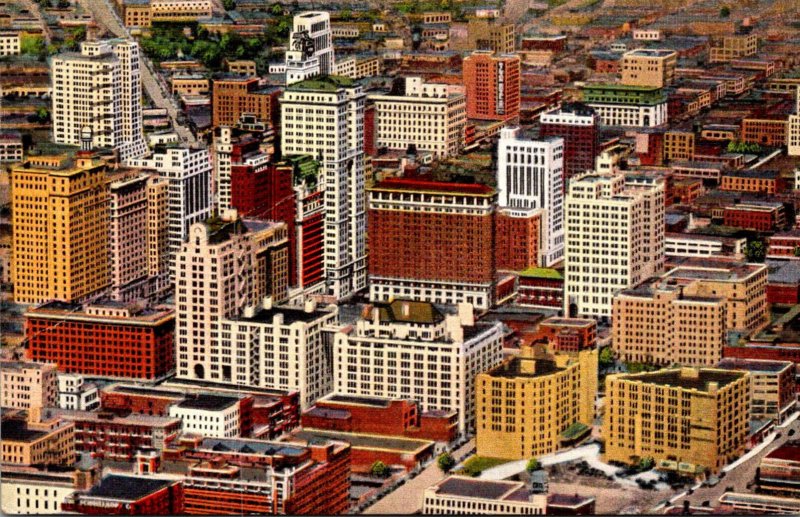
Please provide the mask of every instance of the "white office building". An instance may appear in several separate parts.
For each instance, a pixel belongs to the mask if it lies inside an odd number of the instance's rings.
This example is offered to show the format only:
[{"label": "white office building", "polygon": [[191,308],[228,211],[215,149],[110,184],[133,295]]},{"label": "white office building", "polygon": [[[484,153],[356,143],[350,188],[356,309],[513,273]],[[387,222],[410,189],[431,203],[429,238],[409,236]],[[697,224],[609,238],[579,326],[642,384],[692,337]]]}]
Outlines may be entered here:
[{"label": "white office building", "polygon": [[182,432],[190,433],[213,438],[234,438],[240,436],[241,422],[240,402],[238,398],[214,395],[200,394],[196,396],[190,396],[180,402],[169,407],[168,416],[181,419],[182,425]]},{"label": "white office building", "polygon": [[800,87],[797,88],[796,95],[796,101],[795,114],[789,115],[787,131],[787,154],[790,156],[800,156]]},{"label": "white office building", "polygon": [[289,86],[281,98],[281,147],[284,155],[311,155],[320,162],[322,168],[320,182],[324,195],[325,227],[323,239],[324,255],[324,267],[329,294],[340,299],[367,287],[365,183],[364,156],[364,108],[365,96],[361,87],[350,79],[337,76],[323,76],[312,80],[302,81]]},{"label": "white office building", "polygon": [[503,208],[542,209],[546,211],[542,227],[542,245],[540,262],[545,266],[549,266],[562,259],[564,246],[563,181],[563,164],[564,142],[563,138],[558,137],[541,140],[524,139],[520,128],[502,128],[498,146],[497,159],[498,205]]},{"label": "white office building", "polygon": [[167,195],[168,229],[168,245],[171,276],[174,276],[174,258],[187,238],[190,226],[196,222],[205,221],[211,214],[212,206],[211,183],[212,164],[209,151],[204,148],[180,147],[165,148],[145,158],[131,160],[130,166],[152,169],[168,181]]},{"label": "white office building", "polygon": [[65,53],[53,57],[51,62],[53,138],[56,143],[80,145],[82,134],[90,132],[92,147],[117,149],[121,162],[145,155],[148,150],[144,137],[142,120],[139,48],[136,42],[123,39],[108,40],[82,43],[80,53]]},{"label": "white office building", "polygon": [[76,374],[70,374],[58,373],[58,407],[62,409],[92,411],[100,407],[100,403],[99,390],[96,384],[86,381],[82,375]]},{"label": "white office building", "polygon": [[395,79],[390,93],[370,95],[370,99],[375,103],[375,142],[377,147],[399,150],[406,150],[412,143],[418,151],[429,151],[439,158],[457,155],[464,145],[464,131],[467,119],[466,110],[466,98],[463,94],[451,92],[449,85],[425,83],[419,76]]},{"label": "white office building", "polygon": [[418,400],[422,411],[441,410],[458,412],[458,428],[461,436],[475,428],[475,379],[478,374],[501,363],[503,332],[501,322],[479,323],[474,321],[472,304],[460,302],[457,314],[444,314],[430,303],[401,300],[393,302],[373,305],[366,316],[335,334],[333,351],[334,363],[334,393],[348,395],[411,399]]},{"label": "white office building", "polygon": [[330,14],[326,12],[303,12],[294,16],[292,30],[290,34],[289,47],[286,53],[286,86],[290,85],[318,75],[334,75],[337,71],[333,43],[333,38],[330,21]]},{"label": "white office building", "polygon": [[592,317],[607,319],[611,317],[613,296],[621,290],[633,287],[660,271],[664,263],[664,180],[651,177],[588,173],[571,179],[566,201],[565,282],[564,311],[566,315]]}]

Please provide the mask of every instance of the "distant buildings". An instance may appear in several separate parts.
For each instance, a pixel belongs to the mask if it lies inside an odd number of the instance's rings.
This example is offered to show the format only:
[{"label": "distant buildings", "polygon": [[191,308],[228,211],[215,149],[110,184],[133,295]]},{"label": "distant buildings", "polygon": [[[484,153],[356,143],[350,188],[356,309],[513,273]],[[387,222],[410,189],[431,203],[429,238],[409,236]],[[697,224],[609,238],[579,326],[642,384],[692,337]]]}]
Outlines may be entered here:
[{"label": "distant buildings", "polygon": [[453,304],[467,301],[479,309],[489,309],[494,303],[495,263],[493,242],[495,191],[485,185],[438,182],[409,178],[386,179],[368,189],[369,234],[380,236],[380,245],[371,246],[369,264],[369,296],[372,301],[387,301],[401,297],[430,302]]},{"label": "distant buildings", "polygon": [[647,49],[643,48],[629,51],[623,54],[621,62],[622,84],[633,86],[643,86],[663,88],[670,85],[674,82],[677,59],[677,54],[674,50],[662,49]]},{"label": "distant buildings", "polygon": [[594,402],[596,391],[597,351],[590,347],[576,352],[573,356],[562,352],[553,354],[524,345],[519,355],[507,358],[503,363],[478,375],[476,382],[476,440],[477,454],[481,456],[514,460],[533,458],[552,453],[589,432],[594,420]]},{"label": "distant buildings", "polygon": [[583,102],[595,110],[604,125],[609,126],[634,127],[652,127],[659,126],[667,122],[667,99],[661,87],[649,86],[630,86],[618,84],[586,84],[581,89]]},{"label": "distant buildings", "polygon": [[606,460],[634,464],[643,458],[652,457],[658,468],[694,475],[707,470],[714,473],[743,453],[748,433],[751,377],[747,372],[712,369],[678,368],[638,374],[617,374],[606,377],[607,397],[603,424]]},{"label": "distant buildings", "polygon": [[758,36],[754,33],[742,33],[722,36],[717,38],[713,41],[709,51],[709,61],[712,63],[730,61],[737,58],[751,56],[757,53],[758,49]]},{"label": "distant buildings", "polygon": [[464,81],[467,106],[467,115],[468,119],[489,120],[510,120],[518,117],[520,108],[520,96],[521,62],[519,57],[515,55],[497,55],[489,51],[475,51],[463,60],[462,76]]},{"label": "distant buildings", "polygon": [[459,303],[458,314],[443,314],[430,303],[400,300],[391,303],[369,306],[354,326],[346,327],[335,334],[333,347],[334,367],[334,394],[343,395],[417,399],[422,411],[441,410],[458,411],[458,432],[463,436],[475,428],[476,375],[500,363],[502,353],[502,336],[500,323],[475,323],[471,304]]},{"label": "distant buildings", "polygon": [[426,83],[419,77],[395,78],[390,93],[370,95],[369,99],[375,104],[375,143],[378,148],[405,150],[413,145],[417,150],[433,152],[438,159],[456,155],[464,147],[464,129],[467,118],[467,100],[464,94],[450,92],[448,85],[442,84]]},{"label": "distant buildings", "polygon": [[82,42],[80,53],[66,53],[55,56],[52,61],[53,118],[53,138],[56,143],[79,145],[85,138],[89,138],[93,147],[116,149],[122,162],[142,156],[148,152],[143,133],[141,99],[142,94],[140,73],[139,48],[136,42],[122,39]]},{"label": "distant buildings", "polygon": [[590,173],[575,178],[571,181],[565,204],[567,216],[565,232],[565,274],[564,313],[573,316],[577,315],[607,318],[611,316],[613,296],[619,291],[635,286],[660,270],[664,262],[664,186],[662,181],[652,178]]},{"label": "distant buildings", "polygon": [[467,28],[467,38],[468,36],[467,48],[475,50],[488,50],[498,53],[513,53],[515,49],[515,30],[513,24],[505,24],[497,22],[493,19],[484,19],[474,18],[469,20]]},{"label": "distant buildings", "polygon": [[211,19],[213,13],[212,0],[116,0],[118,10],[125,26],[143,28],[151,27],[152,22],[190,22]]},{"label": "distant buildings", "polygon": [[336,76],[323,76],[291,84],[281,98],[281,149],[285,156],[310,155],[319,161],[321,168],[319,181],[323,188],[325,228],[323,235],[324,267],[328,293],[338,299],[345,298],[367,286],[366,223],[364,156],[364,107],[365,97],[362,88],[349,79]]},{"label": "distant buildings", "polygon": [[13,256],[11,278],[15,288],[15,301],[19,303],[34,304],[56,299],[68,302],[87,299],[91,295],[109,286],[109,195],[106,183],[106,165],[86,153],[72,160],[63,155],[34,157],[11,171],[12,222],[14,229],[12,248]]},{"label": "distant buildings", "polygon": [[564,189],[563,185],[564,179],[563,163],[564,157],[564,141],[560,138],[549,138],[541,141],[525,139],[519,128],[502,128],[500,134],[497,153],[498,201],[499,206],[521,209],[545,209],[542,221],[542,248],[540,252],[542,265],[549,266],[563,259],[564,239],[564,207],[563,203]]},{"label": "distant buildings", "polygon": [[58,399],[58,382],[55,364],[30,362],[2,361],[0,365],[0,385],[2,389],[0,396],[0,407],[22,409],[50,407],[55,406]]}]

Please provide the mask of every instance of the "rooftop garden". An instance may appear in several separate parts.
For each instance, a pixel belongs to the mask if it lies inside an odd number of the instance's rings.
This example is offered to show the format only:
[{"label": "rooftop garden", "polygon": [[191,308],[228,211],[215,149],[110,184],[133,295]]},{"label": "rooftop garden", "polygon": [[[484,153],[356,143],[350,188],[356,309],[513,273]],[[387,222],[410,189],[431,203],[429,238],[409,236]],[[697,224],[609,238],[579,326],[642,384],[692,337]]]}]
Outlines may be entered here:
[{"label": "rooftop garden", "polygon": [[458,473],[474,477],[478,477],[483,471],[509,462],[511,460],[496,458],[484,457],[476,455],[467,460],[463,465],[462,469]]}]

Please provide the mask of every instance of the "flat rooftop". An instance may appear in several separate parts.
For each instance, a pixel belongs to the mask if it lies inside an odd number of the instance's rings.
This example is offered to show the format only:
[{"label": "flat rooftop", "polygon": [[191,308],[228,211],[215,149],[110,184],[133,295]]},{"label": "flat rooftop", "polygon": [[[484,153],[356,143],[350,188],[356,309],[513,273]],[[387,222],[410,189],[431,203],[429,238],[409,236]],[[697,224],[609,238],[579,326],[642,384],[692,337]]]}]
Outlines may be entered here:
[{"label": "flat rooftop", "polygon": [[624,377],[625,380],[636,381],[640,381],[648,384],[652,384],[675,387],[685,389],[692,389],[700,391],[708,391],[708,383],[716,383],[721,388],[738,380],[746,374],[744,372],[736,371],[735,372],[712,369],[705,369],[695,370],[696,376],[685,375],[683,369],[668,369],[647,373],[628,375]]},{"label": "flat rooftop", "polygon": [[306,453],[306,449],[281,443],[261,441],[257,440],[205,438],[196,449],[202,449],[220,452],[231,452],[245,454],[257,454],[267,456],[273,456],[277,455],[298,457]]},{"label": "flat rooftop", "polygon": [[489,196],[493,195],[495,192],[493,188],[482,184],[477,184],[430,181],[408,178],[389,178],[380,182],[367,190],[379,190],[402,191],[439,194],[443,193],[456,195]]},{"label": "flat rooftop", "polygon": [[27,443],[35,441],[47,435],[47,432],[29,429],[26,421],[18,418],[10,418],[8,419],[3,419],[0,425],[0,435],[4,441],[6,440],[18,442],[25,442]]},{"label": "flat rooftop", "polygon": [[321,399],[324,402],[328,402],[345,404],[368,405],[368,406],[385,408],[389,406],[390,402],[390,398],[370,397],[350,395],[333,394]]},{"label": "flat rooftop", "polygon": [[676,51],[669,49],[636,49],[624,54],[631,56],[652,57],[656,57],[660,58],[665,57],[672,55],[676,55]]},{"label": "flat rooftop", "polygon": [[226,409],[239,402],[239,398],[218,395],[200,394],[195,395],[190,395],[184,400],[177,404],[178,407],[186,409],[192,409],[210,411],[220,411]]},{"label": "flat rooftop", "polygon": [[434,324],[444,320],[444,316],[432,303],[407,300],[395,300],[390,303],[374,303],[373,306],[378,308],[380,320],[384,322],[414,323],[423,324]]},{"label": "flat rooftop", "polygon": [[337,440],[349,443],[353,448],[368,449],[374,449],[398,451],[405,453],[414,453],[434,445],[434,441],[391,437],[379,435],[333,431],[329,431],[317,429],[305,429],[293,434],[292,437],[308,442]]},{"label": "flat rooftop", "polygon": [[787,368],[793,367],[793,363],[788,361],[780,361],[734,358],[722,358],[717,364],[715,368],[733,370],[740,370],[761,373],[776,373],[784,370]]},{"label": "flat rooftop", "polygon": [[437,486],[437,493],[441,495],[451,495],[455,496],[481,499],[502,500],[508,499],[511,495],[520,490],[524,490],[527,497],[527,491],[521,482],[505,481],[494,481],[475,479],[457,476],[451,476],[441,481]]},{"label": "flat rooftop", "polygon": [[298,309],[286,307],[274,307],[270,309],[262,309],[251,317],[240,316],[237,320],[258,323],[273,324],[273,318],[277,315],[283,315],[283,325],[290,325],[296,322],[301,322],[306,323],[314,321],[330,314],[329,312],[325,311],[314,310],[308,313],[302,309]]},{"label": "flat rooftop", "polygon": [[175,483],[175,480],[163,479],[155,479],[150,477],[136,476],[127,476],[112,474],[103,478],[99,484],[91,488],[87,494],[89,497],[104,498],[125,501],[137,501],[151,494],[167,487]]},{"label": "flat rooftop", "polygon": [[513,357],[513,358],[488,371],[487,374],[492,377],[505,378],[534,378],[549,375],[564,370],[556,365],[552,360],[523,357]]},{"label": "flat rooftop", "polygon": [[766,459],[775,459],[796,462],[800,462],[800,445],[786,444],[780,447],[779,447],[766,455]]}]

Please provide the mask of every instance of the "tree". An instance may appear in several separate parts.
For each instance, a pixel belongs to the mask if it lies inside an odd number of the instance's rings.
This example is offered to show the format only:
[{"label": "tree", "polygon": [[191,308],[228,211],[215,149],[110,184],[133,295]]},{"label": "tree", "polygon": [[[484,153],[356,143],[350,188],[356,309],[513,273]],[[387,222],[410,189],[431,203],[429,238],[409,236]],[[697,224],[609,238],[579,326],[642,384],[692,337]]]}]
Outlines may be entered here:
[{"label": "tree", "polygon": [[386,464],[379,460],[376,460],[372,465],[370,471],[372,475],[379,477],[388,477],[390,473],[390,470]]},{"label": "tree", "polygon": [[236,6],[234,0],[222,0],[222,3],[223,7],[226,11],[235,10]]},{"label": "tree", "polygon": [[614,356],[613,349],[609,346],[602,348],[599,354],[599,364],[604,367],[610,366],[614,364]]},{"label": "tree", "polygon": [[652,469],[655,463],[654,459],[651,457],[643,457],[639,462],[638,466],[640,471],[646,471]]},{"label": "tree", "polygon": [[526,470],[529,474],[542,469],[542,467],[540,463],[537,459],[533,458],[529,459],[526,465]]},{"label": "tree", "polygon": [[745,255],[748,262],[764,262],[766,255],[766,247],[763,241],[759,240],[753,240],[748,242],[745,249]]},{"label": "tree", "polygon": [[729,17],[731,12],[729,7],[728,6],[724,6],[720,9],[719,16],[722,18],[727,18]]},{"label": "tree", "polygon": [[439,456],[437,460],[437,464],[439,468],[443,473],[447,474],[456,464],[455,460],[450,453],[446,452]]}]

